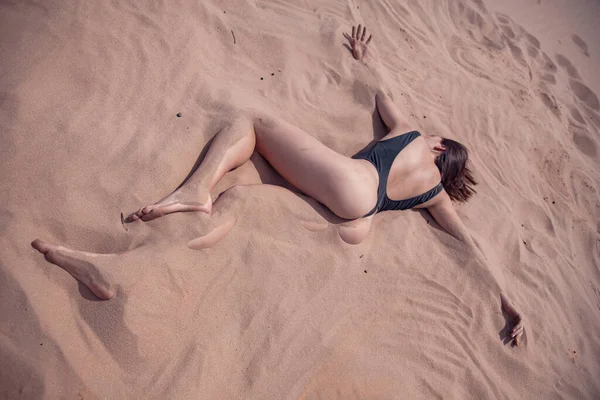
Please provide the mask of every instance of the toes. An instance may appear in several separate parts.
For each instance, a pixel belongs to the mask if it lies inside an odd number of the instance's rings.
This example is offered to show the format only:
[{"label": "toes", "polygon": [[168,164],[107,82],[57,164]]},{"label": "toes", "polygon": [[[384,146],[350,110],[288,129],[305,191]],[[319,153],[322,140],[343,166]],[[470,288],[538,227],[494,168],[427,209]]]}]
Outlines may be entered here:
[{"label": "toes", "polygon": [[524,327],[520,324],[518,325],[512,330],[511,335],[513,337],[515,337],[519,335],[523,332]]},{"label": "toes", "polygon": [[146,207],[141,208],[137,211],[136,212],[131,214],[126,218],[125,217],[124,222],[129,223],[136,221],[146,215],[150,214],[153,210],[154,209],[150,206],[146,206]]},{"label": "toes", "polygon": [[50,244],[39,239],[35,239],[31,244],[33,248],[34,248],[43,254],[47,253],[52,247]]},{"label": "toes", "polygon": [[126,218],[124,220],[125,223],[130,223],[135,221],[139,219],[139,215],[138,217],[137,213],[132,213]]},{"label": "toes", "polygon": [[524,326],[520,325],[511,332],[512,342],[515,346],[519,346],[522,343],[524,336],[525,331]]},{"label": "toes", "polygon": [[161,213],[160,210],[161,209],[153,209],[148,212],[148,213],[143,215],[141,218],[141,220],[145,222],[148,221],[155,219],[162,216],[165,213]]},{"label": "toes", "polygon": [[109,300],[114,297],[115,293],[114,290],[111,289],[108,284],[104,284],[90,283],[89,287],[92,292],[99,298],[103,300]]},{"label": "toes", "polygon": [[140,219],[142,219],[140,220],[146,222],[151,220],[155,218],[151,215],[153,214],[145,214],[147,215],[143,215]]},{"label": "toes", "polygon": [[523,332],[520,332],[518,335],[513,338],[514,345],[518,347],[521,344]]},{"label": "toes", "polygon": [[511,332],[513,335],[513,337],[515,333],[523,329],[523,321],[521,320],[519,320],[513,327],[511,331]]}]

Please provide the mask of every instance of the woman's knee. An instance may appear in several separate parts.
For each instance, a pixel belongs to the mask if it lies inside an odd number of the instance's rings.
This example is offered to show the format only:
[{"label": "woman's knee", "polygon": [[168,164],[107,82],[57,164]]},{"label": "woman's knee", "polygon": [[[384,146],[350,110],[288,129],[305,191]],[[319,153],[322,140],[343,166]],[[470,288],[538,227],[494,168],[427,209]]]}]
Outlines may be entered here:
[{"label": "woman's knee", "polygon": [[257,136],[263,132],[271,128],[276,124],[277,120],[265,112],[261,110],[253,108],[249,108],[244,111],[244,118],[251,122]]}]

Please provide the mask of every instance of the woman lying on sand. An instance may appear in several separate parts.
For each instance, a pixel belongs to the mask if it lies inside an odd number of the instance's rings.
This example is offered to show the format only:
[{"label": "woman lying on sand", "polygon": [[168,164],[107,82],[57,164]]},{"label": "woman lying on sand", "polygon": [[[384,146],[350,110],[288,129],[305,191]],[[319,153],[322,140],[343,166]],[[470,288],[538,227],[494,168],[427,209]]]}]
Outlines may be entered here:
[{"label": "woman lying on sand", "polygon": [[[254,151],[262,155],[279,174],[299,190],[320,202],[340,218],[359,221],[343,239],[350,243],[360,243],[368,233],[373,216],[377,213],[390,210],[427,209],[439,225],[457,239],[469,245],[474,251],[478,251],[467,229],[456,213],[451,201],[466,202],[475,192],[473,187],[476,183],[467,165],[469,153],[463,145],[453,140],[432,135],[424,135],[414,131],[388,95],[381,91],[376,96],[376,107],[389,133],[375,144],[351,158],[338,154],[301,129],[277,118],[253,110],[242,113],[216,135],[202,163],[183,185],[166,197],[129,215],[124,222],[149,221],[175,212],[196,212],[211,213],[212,203],[210,192],[226,173],[248,161]],[[83,283],[100,298],[108,299],[115,295],[94,265],[77,259],[77,252],[49,244],[38,239],[31,244],[46,256],[47,260],[61,267]],[[364,57],[371,36],[365,42],[366,30],[359,25],[348,38],[355,58],[360,60]],[[517,345],[524,331],[520,315],[510,304],[505,296],[501,294],[502,306],[515,324],[509,334]],[[231,226],[210,232],[212,243],[224,236]]]}]

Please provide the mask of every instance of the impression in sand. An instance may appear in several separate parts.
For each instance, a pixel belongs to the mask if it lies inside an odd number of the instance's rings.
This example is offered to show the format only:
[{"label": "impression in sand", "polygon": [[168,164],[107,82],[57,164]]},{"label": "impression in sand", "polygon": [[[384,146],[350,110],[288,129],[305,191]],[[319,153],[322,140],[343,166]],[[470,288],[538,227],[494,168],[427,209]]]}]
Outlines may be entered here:
[{"label": "impression in sand", "polygon": [[[174,212],[202,212],[210,215],[213,205],[210,192],[227,172],[246,163],[255,150],[264,157],[279,174],[300,191],[322,203],[334,214],[349,221],[339,226],[339,234],[347,243],[358,244],[368,235],[374,213],[390,210],[427,209],[439,225],[455,238],[467,244],[471,251],[485,263],[485,258],[479,251],[469,232],[456,213],[452,201],[465,202],[475,193],[474,187],[476,183],[468,167],[468,151],[461,143],[437,136],[423,135],[413,129],[386,93],[380,90],[376,96],[376,107],[389,133],[372,146],[350,158],[333,151],[299,128],[277,118],[257,110],[245,110],[218,132],[201,164],[178,189],[158,202],[141,208],[127,217],[124,222],[149,221]],[[116,294],[99,268],[83,259],[100,255],[72,250],[36,239],[32,244],[48,261],[61,267],[86,286],[101,299],[110,299]],[[235,223],[230,220],[215,222],[215,228],[207,234],[188,242],[188,248],[199,249],[210,247],[230,231]],[[523,336],[524,330],[521,316],[510,303],[505,294],[500,293],[502,306],[511,319],[510,336],[518,346]],[[347,37],[354,57],[361,62],[366,55],[371,36],[366,39],[366,29],[360,25]],[[496,277],[498,272],[489,265],[490,273]]]}]

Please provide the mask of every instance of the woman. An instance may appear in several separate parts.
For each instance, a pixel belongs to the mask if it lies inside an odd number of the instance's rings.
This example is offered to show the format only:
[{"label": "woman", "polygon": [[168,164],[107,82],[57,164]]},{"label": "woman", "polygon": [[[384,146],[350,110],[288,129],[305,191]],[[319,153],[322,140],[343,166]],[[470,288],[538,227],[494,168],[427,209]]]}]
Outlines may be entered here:
[{"label": "woman", "polygon": [[[449,139],[421,134],[411,129],[409,122],[400,113],[389,96],[381,91],[376,94],[376,107],[389,132],[379,142],[351,158],[336,153],[302,130],[286,122],[257,111],[248,111],[240,115],[216,135],[202,163],[183,185],[166,197],[129,215],[124,222],[149,221],[176,212],[198,212],[211,213],[212,203],[210,192],[227,172],[244,164],[255,150],[262,155],[280,175],[301,191],[322,203],[338,216],[344,219],[357,221],[353,228],[340,234],[348,243],[360,243],[368,233],[373,215],[386,210],[427,209],[444,230],[477,251],[472,239],[453,207],[452,200],[465,202],[473,195],[475,182],[467,165],[468,155],[467,149],[459,143]],[[110,299],[114,294],[97,269],[89,263],[77,259],[77,255],[86,255],[37,240],[31,244],[46,256],[49,261],[62,267],[85,284],[100,298]],[[365,40],[366,30],[359,25],[348,37],[355,59],[363,60],[371,37]],[[524,331],[520,316],[502,294],[502,305],[516,323],[510,334],[517,345]],[[231,226],[217,229],[199,241],[216,242],[230,230]]]}]

